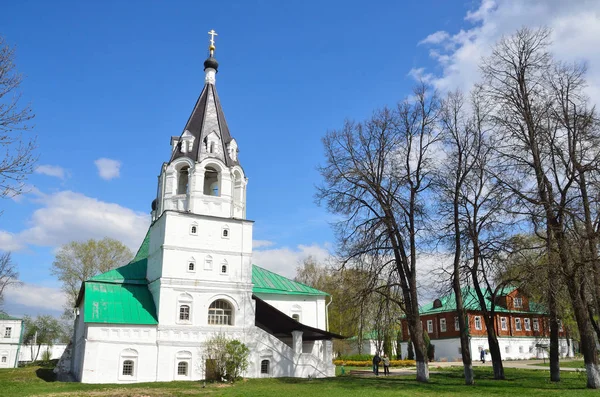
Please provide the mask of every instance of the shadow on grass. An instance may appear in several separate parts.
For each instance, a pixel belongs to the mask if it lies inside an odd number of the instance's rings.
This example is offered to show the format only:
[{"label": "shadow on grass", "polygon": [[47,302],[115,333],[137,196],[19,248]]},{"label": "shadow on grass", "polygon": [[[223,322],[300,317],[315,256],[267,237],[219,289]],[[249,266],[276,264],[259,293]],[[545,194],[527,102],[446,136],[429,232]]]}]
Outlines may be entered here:
[{"label": "shadow on grass", "polygon": [[53,368],[39,368],[35,371],[37,376],[37,377],[46,382],[56,382],[56,375],[53,371]]}]

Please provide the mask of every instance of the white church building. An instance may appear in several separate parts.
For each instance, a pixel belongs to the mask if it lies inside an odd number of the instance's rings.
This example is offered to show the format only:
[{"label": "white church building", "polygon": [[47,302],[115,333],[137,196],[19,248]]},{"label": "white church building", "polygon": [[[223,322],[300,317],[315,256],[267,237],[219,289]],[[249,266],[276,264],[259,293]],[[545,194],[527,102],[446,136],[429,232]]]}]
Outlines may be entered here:
[{"label": "white church building", "polygon": [[69,350],[71,374],[76,380],[87,383],[116,383],[206,379],[205,341],[219,334],[242,342],[250,348],[249,365],[244,377],[334,377],[335,369],[332,363],[332,338],[341,337],[327,331],[326,293],[293,281],[252,264],[253,221],[246,219],[246,188],[248,180],[238,158],[238,147],[227,126],[215,86],[218,63],[213,57],[214,43],[211,39],[210,56],[204,63],[205,85],[180,136],[171,137],[171,153],[169,161],[163,164],[158,180],[157,198],[152,202],[152,224],[135,258],[127,265],[96,276],[83,283],[77,302],[74,336]]}]

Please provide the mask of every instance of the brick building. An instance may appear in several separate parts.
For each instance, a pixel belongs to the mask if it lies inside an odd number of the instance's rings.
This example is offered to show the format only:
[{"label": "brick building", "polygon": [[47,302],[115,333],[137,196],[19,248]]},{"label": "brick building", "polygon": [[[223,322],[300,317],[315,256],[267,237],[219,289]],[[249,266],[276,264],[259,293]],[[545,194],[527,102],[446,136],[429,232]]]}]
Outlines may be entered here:
[{"label": "brick building", "polygon": [[[548,351],[539,345],[549,345],[549,326],[548,317],[543,306],[530,300],[516,288],[505,288],[502,294],[496,298],[494,324],[498,338],[503,359],[526,359],[547,357]],[[435,360],[461,361],[459,329],[454,293],[450,293],[423,306],[420,311],[422,325],[425,332],[429,335],[431,342],[435,347]],[[481,349],[488,349],[487,332],[486,326],[475,291],[471,288],[464,288],[463,293],[464,304],[467,311],[467,317],[473,360],[479,360]],[[573,356],[572,344],[561,325],[559,336],[560,352],[561,356]],[[402,353],[404,358],[407,354],[407,343],[410,339],[407,331],[403,336]],[[487,309],[491,309],[491,298],[486,297]],[[408,330],[407,322],[402,320],[402,330]],[[486,359],[492,358],[488,354]]]}]

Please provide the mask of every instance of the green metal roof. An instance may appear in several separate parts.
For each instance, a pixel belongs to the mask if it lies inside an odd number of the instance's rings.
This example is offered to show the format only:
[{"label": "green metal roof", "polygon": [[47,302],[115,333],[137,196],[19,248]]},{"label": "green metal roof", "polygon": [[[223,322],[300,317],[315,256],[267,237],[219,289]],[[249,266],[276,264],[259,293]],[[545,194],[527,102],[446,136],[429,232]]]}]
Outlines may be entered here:
[{"label": "green metal roof", "polygon": [[[432,314],[446,312],[456,311],[456,304],[455,295],[453,292],[439,298],[442,306],[435,308],[433,307],[435,301],[423,305],[420,310],[420,314]],[[463,303],[466,310],[475,311],[479,311],[481,310],[478,298],[474,288],[468,287],[462,288]],[[495,311],[500,313],[504,312],[517,313],[532,313],[543,314],[547,311],[541,304],[529,301],[530,310],[527,311],[510,310],[498,305],[495,306]],[[491,295],[489,291],[485,291],[484,295],[486,303],[486,309],[491,311]],[[515,287],[505,287],[502,292],[502,296],[506,295],[514,291]]]},{"label": "green metal roof", "polygon": [[136,284],[147,284],[146,276],[147,266],[147,258],[134,261],[126,265],[95,276],[89,279],[90,281]]},{"label": "green metal roof", "polygon": [[253,292],[256,293],[272,294],[295,295],[327,296],[329,294],[306,285],[289,279],[265,269],[255,265],[252,265],[252,272]]},{"label": "green metal roof", "polygon": [[19,318],[13,317],[3,312],[0,312],[0,320],[21,320],[21,318]]},{"label": "green metal roof", "polygon": [[84,322],[93,323],[136,324],[154,325],[158,323],[156,314],[156,310],[152,296],[148,289],[147,285],[143,285],[120,283],[115,284],[103,282],[95,282],[87,281],[85,285],[84,318]]}]

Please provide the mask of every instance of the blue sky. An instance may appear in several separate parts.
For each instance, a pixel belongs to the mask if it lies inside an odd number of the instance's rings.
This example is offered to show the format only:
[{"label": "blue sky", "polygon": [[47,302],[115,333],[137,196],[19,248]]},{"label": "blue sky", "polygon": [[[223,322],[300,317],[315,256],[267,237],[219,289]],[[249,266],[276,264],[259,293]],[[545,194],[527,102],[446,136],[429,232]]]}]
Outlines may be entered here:
[{"label": "blue sky", "polygon": [[[180,134],[204,83],[203,62],[207,56],[208,30],[218,31],[215,56],[220,64],[216,87],[232,134],[239,144],[241,163],[249,179],[247,198],[248,218],[255,221],[254,237],[260,250],[254,262],[292,277],[298,260],[309,253],[323,258],[334,242],[326,211],[314,203],[315,186],[320,180],[316,167],[322,160],[321,138],[328,130],[341,126],[345,118],[363,119],[377,107],[394,103],[408,95],[417,75],[442,89],[470,86],[474,73],[463,73],[504,30],[498,28],[498,17],[511,27],[523,13],[515,1],[341,1],[231,1],[211,2],[183,1],[99,1],[14,1],[2,5],[0,33],[17,51],[17,69],[26,76],[22,85],[23,101],[30,102],[36,114],[34,132],[38,140],[39,170],[28,179],[32,191],[18,200],[1,200],[0,249],[11,249],[25,285],[21,292],[8,292],[5,310],[15,314],[57,313],[47,301],[60,301],[59,284],[49,272],[55,251],[60,244],[76,239],[111,237],[121,239],[133,249],[143,237],[160,167],[170,154],[169,137]],[[115,160],[103,168],[107,173],[103,179],[95,162],[101,158]],[[550,9],[541,18],[551,23],[561,16]],[[502,13],[503,7],[519,16],[516,20]],[[469,54],[469,45],[481,51]],[[582,11],[574,6],[568,12]]]}]

